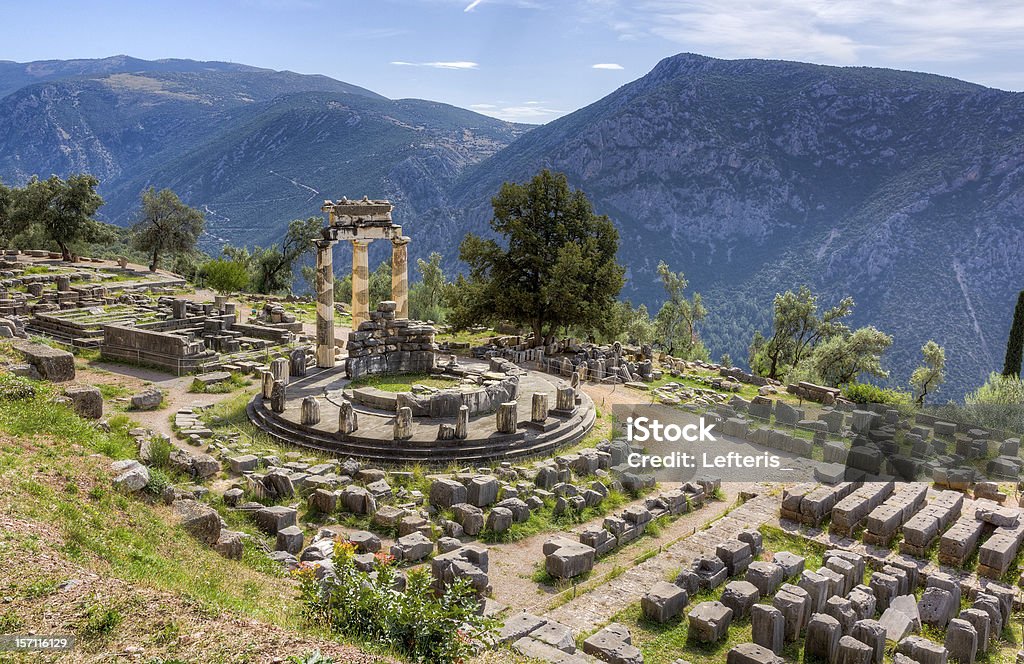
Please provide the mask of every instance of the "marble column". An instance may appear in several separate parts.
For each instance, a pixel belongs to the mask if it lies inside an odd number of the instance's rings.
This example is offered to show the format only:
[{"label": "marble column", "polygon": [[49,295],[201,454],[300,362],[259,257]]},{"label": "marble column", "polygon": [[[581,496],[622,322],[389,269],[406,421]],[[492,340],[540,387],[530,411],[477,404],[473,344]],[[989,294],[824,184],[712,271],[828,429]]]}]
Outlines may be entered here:
[{"label": "marble column", "polygon": [[352,272],[352,329],[357,330],[360,323],[369,320],[369,285],[368,250],[369,240],[352,240],[353,249]]},{"label": "marble column", "polygon": [[409,318],[408,301],[408,253],[407,248],[410,241],[409,237],[403,236],[392,240],[392,268],[391,299],[396,302],[396,318]]},{"label": "marble column", "polygon": [[317,248],[316,271],[317,306],[316,331],[317,346],[316,351],[317,367],[322,368],[331,368],[335,366],[334,292],[333,257],[332,247],[333,243],[327,240],[319,240],[315,242]]}]

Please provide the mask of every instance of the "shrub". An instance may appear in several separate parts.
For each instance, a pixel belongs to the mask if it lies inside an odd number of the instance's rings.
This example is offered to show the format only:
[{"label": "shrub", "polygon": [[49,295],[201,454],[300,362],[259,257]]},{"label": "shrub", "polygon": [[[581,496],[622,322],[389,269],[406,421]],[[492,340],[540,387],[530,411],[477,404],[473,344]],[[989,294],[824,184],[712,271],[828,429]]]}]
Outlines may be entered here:
[{"label": "shrub", "polygon": [[473,651],[472,642],[489,635],[495,628],[494,620],[477,615],[477,599],[467,581],[459,579],[438,598],[431,587],[431,575],[427,569],[413,569],[408,574],[405,592],[395,592],[392,587],[396,576],[393,560],[387,555],[379,555],[376,577],[358,570],[354,563],[355,549],[350,544],[338,542],[334,555],[335,574],[318,581],[312,568],[301,566],[296,573],[301,583],[301,594],[306,618],[317,626],[328,628],[346,636],[386,645],[415,661],[453,663],[468,659]]},{"label": "shrub", "polygon": [[842,386],[841,390],[844,397],[858,404],[884,404],[899,407],[908,407],[911,403],[911,395],[905,392],[888,388],[883,388],[867,383],[849,383]]},{"label": "shrub", "polygon": [[161,469],[153,467],[149,469],[149,481],[145,488],[145,491],[156,497],[161,496],[164,490],[168,487],[172,485],[171,479],[167,473]]}]

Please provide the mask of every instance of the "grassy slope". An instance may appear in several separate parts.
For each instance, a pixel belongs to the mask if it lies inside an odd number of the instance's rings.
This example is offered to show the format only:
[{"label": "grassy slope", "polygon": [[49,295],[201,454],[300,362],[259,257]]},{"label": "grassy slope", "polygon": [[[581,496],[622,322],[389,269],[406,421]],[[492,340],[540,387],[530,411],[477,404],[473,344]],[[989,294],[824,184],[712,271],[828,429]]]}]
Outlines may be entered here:
[{"label": "grassy slope", "polygon": [[[176,635],[178,622],[190,624],[198,617],[206,620],[205,628],[215,633],[236,623],[258,627],[254,631],[269,638],[286,630],[295,644],[291,654],[302,652],[304,640],[318,641],[304,631],[292,581],[282,575],[266,574],[265,558],[250,550],[243,561],[231,561],[198,544],[176,525],[170,507],[117,493],[110,488],[110,460],[131,457],[136,449],[126,430],[132,425],[123,417],[112,419],[112,432],[105,433],[77,417],[69,408],[49,403],[55,388],[38,383],[36,398],[3,402],[0,412],[0,513],[5,521],[0,553],[6,561],[0,593],[15,600],[2,618],[4,631],[58,628],[58,633],[74,632],[81,640],[83,652],[107,651],[120,632],[150,634],[141,645],[163,653],[194,652],[194,646]],[[47,621],[47,609],[63,582],[82,576],[125,589],[121,594],[107,589],[73,602],[59,601],[69,614],[56,626]],[[248,661],[244,648],[209,642],[200,649],[205,661]],[[160,617],[167,631],[160,636],[136,625]],[[137,607],[155,602],[164,608],[155,615],[139,613]],[[359,661],[359,653],[328,643],[325,647],[340,650]],[[258,646],[262,637],[254,636],[252,642]],[[111,579],[129,582],[122,587]]]}]

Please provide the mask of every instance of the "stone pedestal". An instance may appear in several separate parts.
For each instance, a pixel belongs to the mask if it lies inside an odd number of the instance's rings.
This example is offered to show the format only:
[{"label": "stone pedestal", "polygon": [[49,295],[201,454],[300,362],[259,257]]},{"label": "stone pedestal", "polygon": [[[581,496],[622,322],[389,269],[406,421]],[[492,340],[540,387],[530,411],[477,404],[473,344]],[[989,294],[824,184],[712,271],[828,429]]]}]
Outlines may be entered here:
[{"label": "stone pedestal", "polygon": [[496,414],[496,429],[498,433],[510,434],[515,433],[517,424],[517,401],[511,401],[500,404]]},{"label": "stone pedestal", "polygon": [[392,266],[391,299],[396,302],[396,318],[409,318],[408,301],[408,255],[407,248],[410,241],[409,237],[403,236],[392,240]]},{"label": "stone pedestal", "polygon": [[270,370],[275,381],[280,381],[284,384],[287,385],[289,381],[289,360],[285,358],[276,358],[270,362]]},{"label": "stone pedestal", "polygon": [[320,240],[315,243],[317,249],[316,268],[317,313],[316,324],[316,335],[317,345],[316,350],[317,366],[321,368],[331,368],[335,366],[334,292],[334,283],[332,241]]},{"label": "stone pedestal", "polygon": [[339,404],[339,431],[343,434],[350,434],[354,432],[358,429],[358,425],[357,414],[350,401],[344,400]]},{"label": "stone pedestal", "polygon": [[171,305],[172,307],[172,317],[175,319],[184,319],[187,315],[187,301],[182,299],[177,299],[172,301]]},{"label": "stone pedestal", "polygon": [[394,426],[394,440],[405,440],[411,438],[412,434],[412,409],[406,406],[398,408]]},{"label": "stone pedestal", "polygon": [[548,395],[545,393],[534,393],[532,396],[531,421],[539,423],[544,422],[548,416]]},{"label": "stone pedestal", "polygon": [[469,412],[468,406],[464,405],[460,406],[455,427],[455,437],[460,440],[467,438],[468,434]]},{"label": "stone pedestal", "polygon": [[320,422],[321,417],[319,400],[314,396],[308,396],[302,399],[301,405],[300,420],[301,424],[309,426],[315,425]]},{"label": "stone pedestal", "polygon": [[353,251],[352,270],[352,330],[358,329],[359,324],[369,319],[369,283],[368,250],[369,240],[352,240]]}]

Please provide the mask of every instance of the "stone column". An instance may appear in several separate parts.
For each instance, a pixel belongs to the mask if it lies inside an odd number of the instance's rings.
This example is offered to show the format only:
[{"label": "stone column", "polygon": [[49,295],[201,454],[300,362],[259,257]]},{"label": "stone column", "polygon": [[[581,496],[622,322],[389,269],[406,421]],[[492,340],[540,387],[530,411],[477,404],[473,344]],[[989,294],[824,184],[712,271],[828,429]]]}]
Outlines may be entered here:
[{"label": "stone column", "polygon": [[262,395],[264,399],[270,399],[272,394],[272,390],[275,378],[271,371],[267,370],[262,372]]},{"label": "stone column", "polygon": [[339,431],[343,434],[350,434],[354,432],[358,429],[358,421],[357,414],[350,401],[342,400],[339,406]]},{"label": "stone column", "polygon": [[274,380],[274,381],[271,391],[271,408],[274,413],[283,413],[286,406],[286,383],[281,380]]},{"label": "stone column", "polygon": [[405,406],[397,409],[396,417],[394,425],[394,440],[405,440],[412,437],[412,411],[410,407]]},{"label": "stone column", "polygon": [[327,240],[319,240],[314,242],[317,248],[316,269],[316,278],[317,300],[316,334],[317,344],[316,350],[317,368],[331,368],[335,366],[334,292],[333,257],[332,247],[333,243]]},{"label": "stone column", "polygon": [[571,411],[575,409],[575,392],[572,387],[567,386],[557,387],[556,398],[556,409],[560,411]]},{"label": "stone column", "polygon": [[310,395],[303,398],[300,411],[300,420],[303,425],[311,426],[319,423],[321,418],[320,407],[319,400],[314,396]]},{"label": "stone column", "polygon": [[455,428],[455,437],[458,439],[464,439],[468,437],[469,414],[469,408],[465,405],[460,405],[458,413]]},{"label": "stone column", "polygon": [[503,433],[508,434],[515,433],[517,425],[517,401],[511,401],[500,404],[496,414],[496,429],[498,433]]},{"label": "stone column", "polygon": [[409,237],[403,236],[392,240],[392,270],[391,299],[396,302],[396,318],[409,318],[408,303],[408,257],[407,248],[410,241]]},{"label": "stone column", "polygon": [[359,324],[369,319],[369,285],[368,250],[369,240],[352,240],[353,249],[352,272],[352,329],[357,331]]},{"label": "stone column", "polygon": [[275,380],[280,381],[286,386],[289,382],[289,371],[290,363],[288,359],[283,357],[279,357],[272,360],[270,364],[270,370]]},{"label": "stone column", "polygon": [[548,395],[545,393],[535,392],[532,397],[531,421],[539,423],[543,423],[548,418]]}]

